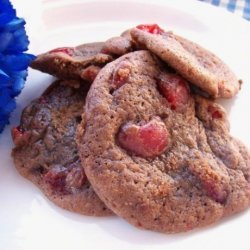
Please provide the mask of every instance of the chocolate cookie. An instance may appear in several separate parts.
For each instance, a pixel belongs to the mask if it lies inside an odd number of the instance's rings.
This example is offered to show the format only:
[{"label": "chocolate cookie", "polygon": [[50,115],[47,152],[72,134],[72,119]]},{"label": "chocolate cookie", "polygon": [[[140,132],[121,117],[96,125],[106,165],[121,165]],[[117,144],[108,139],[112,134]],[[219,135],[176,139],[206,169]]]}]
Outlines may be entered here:
[{"label": "chocolate cookie", "polygon": [[119,36],[120,37],[113,37],[109,39],[105,42],[103,47],[102,52],[104,52],[107,54],[113,55],[114,57],[118,57],[130,52],[133,50],[133,45],[132,40],[131,38]]},{"label": "chocolate cookie", "polygon": [[223,98],[230,98],[237,94],[240,88],[241,83],[229,67],[220,59],[212,53],[199,45],[171,32],[166,32],[157,25],[140,25],[133,29],[132,29],[130,34],[137,44],[146,48],[158,56],[164,61],[175,69],[186,79],[206,92],[214,98],[222,97]]},{"label": "chocolate cookie", "polygon": [[68,83],[64,81],[57,81],[49,87],[41,97],[33,101],[24,109],[21,119],[20,126],[12,130],[12,134],[15,145],[12,154],[16,168],[22,176],[28,179],[38,186],[50,200],[59,206],[68,210],[87,215],[94,215],[101,216],[111,214],[111,211],[107,209],[96,194],[87,179],[79,159],[77,147],[75,139],[76,128],[81,119],[85,98],[88,88],[87,84],[82,84],[83,86],[76,88],[67,87]]},{"label": "chocolate cookie", "polygon": [[145,50],[127,54],[105,66],[100,72],[92,85],[87,97],[84,118],[81,123],[82,131],[77,134],[79,152],[86,174],[97,193],[107,206],[117,214],[136,226],[153,230],[170,233],[186,231],[213,223],[223,217],[246,209],[250,202],[250,154],[246,147],[230,136],[226,114],[222,107],[206,99],[194,96],[190,91],[187,83],[182,77],[164,70],[155,57]]},{"label": "chocolate cookie", "polygon": [[114,37],[104,42],[100,42],[84,44],[76,47],[66,47],[58,48],[37,56],[37,58],[31,63],[31,67],[39,70],[43,72],[48,73],[57,77],[60,79],[74,79],[78,80],[82,79],[86,81],[91,82],[94,80],[100,69],[102,67],[107,63],[113,60],[117,57],[132,51],[132,45],[131,41],[127,38],[121,37]]},{"label": "chocolate cookie", "polygon": [[55,49],[37,56],[37,58],[32,62],[30,66],[43,72],[48,73],[57,77],[60,79],[76,79],[78,80],[83,79],[91,82],[104,64],[113,60],[113,57],[110,55],[102,53],[101,51],[103,47],[104,43],[100,42],[95,43],[91,43],[85,44],[75,47],[64,47]]}]

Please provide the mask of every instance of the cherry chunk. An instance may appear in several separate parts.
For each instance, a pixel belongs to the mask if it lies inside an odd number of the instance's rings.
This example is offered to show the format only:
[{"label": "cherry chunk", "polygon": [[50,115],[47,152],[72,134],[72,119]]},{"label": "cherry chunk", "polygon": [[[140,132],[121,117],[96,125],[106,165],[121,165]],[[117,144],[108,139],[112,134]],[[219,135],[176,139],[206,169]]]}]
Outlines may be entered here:
[{"label": "cherry chunk", "polygon": [[74,189],[79,189],[84,185],[87,180],[87,178],[82,167],[73,164],[67,168],[66,168],[62,166],[58,165],[49,170],[43,177],[45,182],[50,185],[50,186],[53,191],[65,193],[69,193]]},{"label": "cherry chunk", "polygon": [[54,49],[48,52],[51,54],[56,53],[63,53],[69,56],[73,56],[74,49],[70,47],[61,47],[59,48]]},{"label": "cherry chunk", "polygon": [[157,83],[160,91],[162,95],[166,98],[172,110],[176,110],[178,111],[182,109],[188,102],[190,93],[190,90],[188,85],[186,81],[180,76],[176,74],[170,73],[162,73],[158,79]]},{"label": "cherry chunk", "polygon": [[119,88],[127,82],[131,72],[131,67],[130,63],[126,61],[123,61],[119,63],[113,72],[111,83],[111,84],[114,89],[118,89]]},{"label": "cherry chunk", "polygon": [[191,171],[197,178],[200,182],[202,186],[205,190],[208,196],[215,201],[220,203],[223,204],[226,202],[228,195],[228,184],[229,180],[224,176],[219,173],[221,172],[216,171],[210,166],[208,162],[204,161],[201,159],[192,159],[194,160],[190,160],[189,167]]},{"label": "cherry chunk", "polygon": [[24,144],[29,141],[30,136],[30,132],[26,131],[25,131],[19,126],[17,127],[12,128],[11,133],[13,141],[16,146],[18,146],[22,144]]},{"label": "cherry chunk", "polygon": [[79,189],[86,183],[87,179],[87,178],[83,169],[81,166],[76,166],[72,168],[67,175],[66,179],[65,179],[67,187],[72,188],[77,188]]},{"label": "cherry chunk", "polygon": [[66,194],[66,188],[65,190],[66,182],[66,177],[68,172],[67,169],[61,166],[55,166],[55,167],[49,170],[44,176],[44,181],[48,184],[49,184],[51,188],[55,191],[60,192],[65,192]]},{"label": "cherry chunk", "polygon": [[203,181],[203,186],[207,192],[207,193],[211,198],[217,202],[221,203],[221,204],[225,203],[228,195],[226,191],[223,188],[223,187],[218,184],[208,180],[207,181]]},{"label": "cherry chunk", "polygon": [[142,24],[137,26],[136,27],[136,28],[147,32],[153,34],[158,34],[160,35],[164,33],[164,30],[161,28],[156,24]]},{"label": "cherry chunk", "polygon": [[84,68],[81,73],[81,75],[80,73],[82,79],[87,80],[85,81],[93,82],[98,74],[101,68],[97,66],[93,65],[88,66],[85,70]]},{"label": "cherry chunk", "polygon": [[138,125],[129,123],[123,126],[118,134],[117,140],[120,146],[125,149],[139,156],[152,158],[161,155],[167,148],[169,144],[169,134],[167,129],[163,121],[158,117],[156,117],[147,123],[142,125]]},{"label": "cherry chunk", "polygon": [[223,113],[217,108],[215,106],[209,105],[207,109],[208,111],[211,115],[213,119],[219,119],[223,118]]}]

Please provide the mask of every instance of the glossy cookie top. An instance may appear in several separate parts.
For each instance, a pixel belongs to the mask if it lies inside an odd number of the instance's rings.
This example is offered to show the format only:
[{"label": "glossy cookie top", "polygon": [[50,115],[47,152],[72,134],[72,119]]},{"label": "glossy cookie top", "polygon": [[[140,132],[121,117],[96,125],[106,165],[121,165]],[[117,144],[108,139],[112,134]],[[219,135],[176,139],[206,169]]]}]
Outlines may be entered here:
[{"label": "glossy cookie top", "polygon": [[214,98],[230,98],[237,94],[241,85],[241,81],[238,80],[236,76],[228,66],[219,58],[216,55],[197,44],[171,32],[166,32],[157,25],[138,25],[136,28],[132,29],[130,33],[135,43],[139,46],[147,49],[155,54],[172,67],[186,79]]},{"label": "glossy cookie top", "polygon": [[164,69],[162,65],[153,55],[146,51],[138,51],[123,56],[103,68],[92,85],[86,100],[84,120],[80,124],[82,131],[78,133],[78,143],[80,156],[87,175],[96,192],[105,203],[109,207],[117,214],[138,227],[164,232],[177,232],[186,231],[215,222],[224,216],[240,211],[249,206],[250,196],[250,156],[246,147],[229,135],[228,124],[225,112],[219,105],[201,97],[197,97],[192,94],[186,81],[181,77]]}]

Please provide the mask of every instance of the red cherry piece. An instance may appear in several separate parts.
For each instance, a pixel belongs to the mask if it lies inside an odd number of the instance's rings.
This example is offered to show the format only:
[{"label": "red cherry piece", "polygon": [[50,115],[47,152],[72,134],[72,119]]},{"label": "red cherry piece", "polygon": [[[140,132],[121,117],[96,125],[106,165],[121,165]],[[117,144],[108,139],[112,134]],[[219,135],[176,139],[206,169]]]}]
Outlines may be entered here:
[{"label": "red cherry piece", "polygon": [[48,171],[44,176],[44,180],[48,185],[49,183],[50,187],[56,191],[60,192],[64,192],[66,191],[65,189],[66,181],[67,171],[65,168],[58,166],[56,166]]},{"label": "red cherry piece", "polygon": [[47,102],[44,96],[41,96],[39,99],[39,103],[44,104],[48,103]]},{"label": "red cherry piece", "polygon": [[50,54],[55,53],[63,53],[68,55],[71,56],[73,55],[74,49],[70,47],[60,47],[62,48],[57,48],[50,51],[49,52]]},{"label": "red cherry piece", "polygon": [[19,145],[23,144],[28,141],[30,134],[29,132],[25,132],[23,129],[18,126],[19,127],[16,127],[12,128],[11,133],[13,141],[16,146]]},{"label": "red cherry piece", "polygon": [[206,190],[207,194],[214,200],[217,202],[224,204],[225,202],[227,198],[227,192],[225,190],[224,191],[220,185],[215,185],[217,184],[211,181],[207,180],[205,181],[203,181],[203,186]]},{"label": "red cherry piece", "polygon": [[204,189],[205,189],[208,196],[215,201],[223,204],[224,203],[226,202],[228,194],[227,191],[227,185],[226,187],[227,180],[221,175],[216,171],[212,169],[210,165],[202,160],[194,160],[189,164],[189,168],[193,174],[197,177]]},{"label": "red cherry piece", "polygon": [[169,134],[165,125],[159,118],[155,118],[147,123],[141,126],[133,124],[128,124],[122,127],[118,135],[118,143],[125,149],[140,156],[145,157],[154,157],[158,156],[163,153],[166,149],[169,143]]},{"label": "red cherry piece", "polygon": [[106,48],[102,48],[101,51],[101,53],[106,54],[110,55],[109,54],[109,52]]},{"label": "red cherry piece", "polygon": [[164,33],[164,30],[160,28],[157,24],[142,24],[137,26],[136,27],[136,28],[147,32],[153,34],[158,34],[160,35]]},{"label": "red cherry piece", "polygon": [[189,95],[190,91],[187,82],[181,77],[175,74],[171,74],[163,73],[158,80],[158,86],[160,90],[163,95],[167,100],[170,105],[171,109],[175,110],[179,110],[188,103]]},{"label": "red cherry piece", "polygon": [[221,112],[215,107],[210,105],[207,109],[209,113],[211,113],[212,118],[215,119],[221,119],[223,116]]},{"label": "red cherry piece", "polygon": [[100,70],[100,67],[92,65],[88,67],[81,72],[81,78],[90,82],[93,82],[98,74]]},{"label": "red cherry piece", "polygon": [[66,180],[66,185],[70,188],[81,188],[84,184],[86,182],[87,178],[83,169],[84,168],[77,166],[79,167],[73,167],[67,175]]},{"label": "red cherry piece", "polygon": [[120,88],[120,87],[126,83],[129,77],[131,69],[131,67],[129,63],[125,61],[123,61],[117,66],[113,73],[112,81],[111,83],[114,87],[116,89]]}]

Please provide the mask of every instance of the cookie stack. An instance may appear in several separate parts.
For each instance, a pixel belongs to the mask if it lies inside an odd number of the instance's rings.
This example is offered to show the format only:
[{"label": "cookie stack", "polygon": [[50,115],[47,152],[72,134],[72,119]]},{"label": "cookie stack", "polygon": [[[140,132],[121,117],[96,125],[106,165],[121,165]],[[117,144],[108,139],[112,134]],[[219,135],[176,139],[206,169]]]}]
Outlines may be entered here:
[{"label": "cookie stack", "polygon": [[24,109],[19,126],[11,130],[15,147],[12,153],[17,170],[25,177],[37,185],[51,201],[68,210],[87,215],[103,216],[113,214],[120,216],[137,227],[167,233],[183,232],[207,225],[248,208],[250,203],[250,154],[246,146],[229,134],[229,124],[225,110],[215,102],[215,98],[231,98],[239,91],[241,83],[229,67],[215,55],[198,45],[171,32],[166,32],[157,25],[141,25],[125,32],[119,37],[112,38],[103,43],[86,44],[73,48],[66,47],[56,49],[40,55],[32,62],[31,67],[56,76],[59,78],[37,99]]}]

